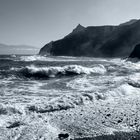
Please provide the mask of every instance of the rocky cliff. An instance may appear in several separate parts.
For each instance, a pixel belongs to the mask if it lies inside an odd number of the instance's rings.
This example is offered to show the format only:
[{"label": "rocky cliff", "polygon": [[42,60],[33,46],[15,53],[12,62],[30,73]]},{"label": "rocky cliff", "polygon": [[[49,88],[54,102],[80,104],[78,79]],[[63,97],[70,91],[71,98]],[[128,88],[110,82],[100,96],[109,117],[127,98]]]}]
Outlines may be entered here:
[{"label": "rocky cliff", "polygon": [[140,20],[131,20],[131,21],[121,24],[117,26],[95,26],[83,27],[83,26],[79,24],[73,31],[62,39],[48,43],[42,48],[41,49],[39,53],[41,55],[47,55],[47,54],[59,56],[83,56],[104,57],[128,57],[136,45],[136,44],[140,43]]},{"label": "rocky cliff", "polygon": [[133,58],[140,59],[140,44],[136,45],[134,49],[130,55],[129,58]]}]

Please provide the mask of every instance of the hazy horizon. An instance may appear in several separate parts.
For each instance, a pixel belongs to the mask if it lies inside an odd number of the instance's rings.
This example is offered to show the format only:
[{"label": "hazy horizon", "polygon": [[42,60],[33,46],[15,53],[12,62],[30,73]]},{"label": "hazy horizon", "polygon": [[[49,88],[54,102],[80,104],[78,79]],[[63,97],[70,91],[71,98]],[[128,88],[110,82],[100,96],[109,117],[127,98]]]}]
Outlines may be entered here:
[{"label": "hazy horizon", "polygon": [[72,31],[79,23],[85,27],[89,26],[112,25],[117,25],[124,22],[128,21],[132,19],[139,19],[140,15],[140,11],[139,6],[140,2],[137,0],[124,0],[122,4],[122,0],[75,0],[77,1],[71,0],[58,0],[60,1],[52,0],[39,0],[41,1],[35,0],[0,0],[0,39],[0,43],[11,45],[17,45],[24,44],[34,46],[40,48],[47,43],[53,40],[59,39],[63,37]]}]

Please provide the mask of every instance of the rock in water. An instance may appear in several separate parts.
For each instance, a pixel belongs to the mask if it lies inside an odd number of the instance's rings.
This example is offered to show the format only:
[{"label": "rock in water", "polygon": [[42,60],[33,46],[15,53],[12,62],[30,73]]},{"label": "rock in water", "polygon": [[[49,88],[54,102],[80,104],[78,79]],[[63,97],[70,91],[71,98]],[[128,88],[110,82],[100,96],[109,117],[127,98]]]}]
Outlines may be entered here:
[{"label": "rock in water", "polygon": [[59,140],[68,140],[69,134],[68,133],[64,134],[63,135],[62,133],[58,135]]}]

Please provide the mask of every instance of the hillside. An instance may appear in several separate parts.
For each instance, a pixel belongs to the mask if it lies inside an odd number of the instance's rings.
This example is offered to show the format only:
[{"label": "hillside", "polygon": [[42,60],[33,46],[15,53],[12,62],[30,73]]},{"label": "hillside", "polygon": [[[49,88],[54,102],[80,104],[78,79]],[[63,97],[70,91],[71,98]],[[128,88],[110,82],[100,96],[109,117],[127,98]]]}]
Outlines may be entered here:
[{"label": "hillside", "polygon": [[136,44],[140,43],[140,20],[131,20],[128,22],[124,23],[117,26],[109,26],[111,25],[105,26],[95,26],[83,27],[83,26],[79,24],[72,32],[63,38],[59,40],[55,41],[51,41],[51,42],[42,47],[39,53],[41,55],[49,55],[47,54],[58,56],[82,56],[103,57],[128,57],[134,48]]}]

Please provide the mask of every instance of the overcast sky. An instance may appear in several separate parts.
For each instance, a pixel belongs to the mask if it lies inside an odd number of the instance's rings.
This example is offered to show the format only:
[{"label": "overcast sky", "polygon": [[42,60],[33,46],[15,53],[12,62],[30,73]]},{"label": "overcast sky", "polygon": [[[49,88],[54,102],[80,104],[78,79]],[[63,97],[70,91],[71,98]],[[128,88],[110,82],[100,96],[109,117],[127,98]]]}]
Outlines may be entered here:
[{"label": "overcast sky", "polygon": [[59,39],[63,37],[67,34],[71,32],[74,27],[79,23],[84,26],[114,24],[118,24],[126,21],[132,19],[140,19],[140,0],[0,0],[0,43],[11,44],[24,44],[36,46],[41,47],[45,44],[53,40]]}]

